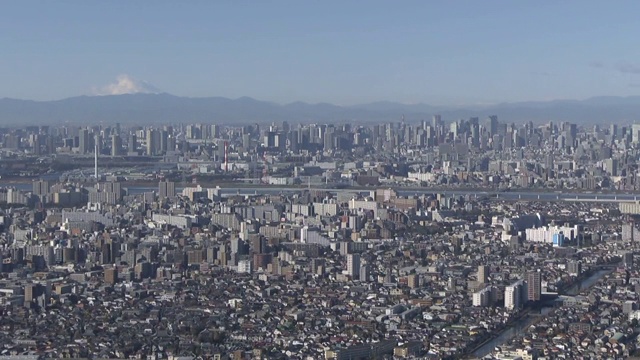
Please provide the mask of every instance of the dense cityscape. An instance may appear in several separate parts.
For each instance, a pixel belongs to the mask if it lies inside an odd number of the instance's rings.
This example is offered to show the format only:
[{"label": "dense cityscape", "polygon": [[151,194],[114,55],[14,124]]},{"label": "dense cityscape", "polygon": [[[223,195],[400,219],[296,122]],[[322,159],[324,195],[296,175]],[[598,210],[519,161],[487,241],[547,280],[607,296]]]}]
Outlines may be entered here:
[{"label": "dense cityscape", "polygon": [[640,52],[635,35],[640,33],[640,1],[368,0],[291,1],[5,0],[0,17],[0,360],[404,360],[640,360]]},{"label": "dense cityscape", "polygon": [[21,359],[68,358],[227,359],[555,359],[620,359],[636,356],[640,332],[640,273],[635,257],[640,237],[635,221],[640,205],[636,200],[640,125],[582,127],[572,123],[505,124],[495,116],[448,122],[437,115],[428,121],[396,121],[383,124],[263,124],[237,125],[189,124],[143,127],[113,125],[5,127],[1,131],[0,183],[2,271],[0,281],[0,356]]}]

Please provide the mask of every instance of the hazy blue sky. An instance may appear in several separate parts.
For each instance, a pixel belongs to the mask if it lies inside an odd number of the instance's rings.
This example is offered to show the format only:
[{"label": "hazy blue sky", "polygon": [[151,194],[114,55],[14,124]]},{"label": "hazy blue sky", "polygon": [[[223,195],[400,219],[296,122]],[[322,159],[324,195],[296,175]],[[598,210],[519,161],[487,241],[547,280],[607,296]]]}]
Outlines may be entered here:
[{"label": "hazy blue sky", "polygon": [[182,96],[247,96],[278,102],[304,101],[349,104],[381,100],[438,104],[461,104],[568,98],[579,99],[601,95],[640,95],[640,48],[638,44],[640,1],[489,1],[485,0],[457,1],[344,1],[270,1],[86,1],[45,1],[2,1],[0,16],[0,97],[35,99],[57,99],[84,94],[116,92],[141,87],[123,76],[119,85],[112,85],[120,74],[146,81],[163,91]]}]

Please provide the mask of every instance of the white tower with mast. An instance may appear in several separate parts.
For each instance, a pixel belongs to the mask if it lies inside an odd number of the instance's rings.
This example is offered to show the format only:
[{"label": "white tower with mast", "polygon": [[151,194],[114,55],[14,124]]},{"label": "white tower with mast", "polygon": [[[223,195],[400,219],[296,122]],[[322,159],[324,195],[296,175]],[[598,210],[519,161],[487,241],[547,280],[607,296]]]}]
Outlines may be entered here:
[{"label": "white tower with mast", "polygon": [[98,179],[98,140],[97,142],[98,138],[97,135],[95,139],[94,161],[94,176],[97,181]]}]

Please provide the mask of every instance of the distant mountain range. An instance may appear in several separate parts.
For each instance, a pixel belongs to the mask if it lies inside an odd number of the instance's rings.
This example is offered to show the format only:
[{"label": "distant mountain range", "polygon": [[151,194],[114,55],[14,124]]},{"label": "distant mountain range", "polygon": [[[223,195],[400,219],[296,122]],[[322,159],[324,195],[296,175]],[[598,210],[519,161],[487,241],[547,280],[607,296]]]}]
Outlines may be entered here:
[{"label": "distant mountain range", "polygon": [[503,103],[494,105],[457,107],[422,104],[404,104],[384,101],[352,106],[341,106],[325,103],[311,104],[300,102],[282,105],[245,97],[234,99],[219,97],[197,98],[180,97],[167,94],[129,94],[105,96],[83,96],[54,101],[36,101],[5,98],[0,100],[0,126],[12,126],[16,124],[34,125],[71,123],[76,124],[99,123],[145,124],[202,122],[228,124],[270,123],[275,121],[306,122],[360,123],[398,121],[404,116],[407,122],[415,122],[425,119],[430,119],[433,114],[441,114],[445,121],[449,121],[477,116],[483,119],[490,115],[497,115],[501,122],[516,123],[531,121],[535,123],[568,121],[580,124],[591,124],[632,123],[640,119],[640,96],[626,97],[596,97],[585,100],[561,100],[542,102]]}]

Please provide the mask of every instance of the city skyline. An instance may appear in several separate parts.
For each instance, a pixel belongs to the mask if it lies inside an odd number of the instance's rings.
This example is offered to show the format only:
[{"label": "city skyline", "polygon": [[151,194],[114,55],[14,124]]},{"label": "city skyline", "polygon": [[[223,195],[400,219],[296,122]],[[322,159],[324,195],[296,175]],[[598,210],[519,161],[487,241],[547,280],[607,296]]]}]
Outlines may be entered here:
[{"label": "city skyline", "polygon": [[460,0],[450,1],[204,1],[19,1],[5,2],[0,17],[0,241],[0,360],[65,358],[84,359],[342,360],[461,359],[640,359],[640,54],[631,37],[640,31],[635,15],[640,2]]},{"label": "city skyline", "polygon": [[602,3],[587,1],[509,3],[497,1],[479,3],[463,1],[444,3],[405,2],[398,4],[373,2],[364,7],[354,2],[303,4],[282,1],[268,4],[252,4],[193,2],[179,5],[168,2],[154,3],[153,9],[143,3],[104,3],[71,1],[53,4],[26,2],[9,3],[1,18],[0,32],[5,48],[0,75],[4,80],[0,88],[0,97],[39,100],[61,99],[75,96],[144,91],[170,93],[178,96],[197,97],[220,96],[234,98],[245,96],[278,103],[301,101],[313,103],[326,102],[345,105],[382,101],[444,105],[472,105],[508,102],[587,98],[604,95],[620,96],[639,95],[640,66],[636,60],[640,54],[628,36],[640,30],[632,15],[639,4],[632,2]]}]

